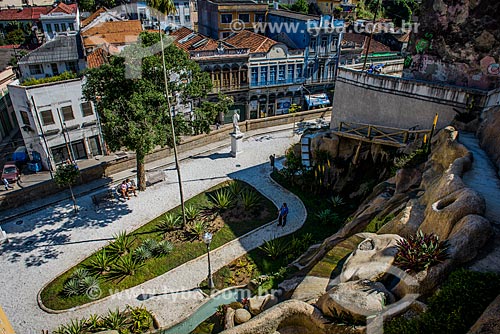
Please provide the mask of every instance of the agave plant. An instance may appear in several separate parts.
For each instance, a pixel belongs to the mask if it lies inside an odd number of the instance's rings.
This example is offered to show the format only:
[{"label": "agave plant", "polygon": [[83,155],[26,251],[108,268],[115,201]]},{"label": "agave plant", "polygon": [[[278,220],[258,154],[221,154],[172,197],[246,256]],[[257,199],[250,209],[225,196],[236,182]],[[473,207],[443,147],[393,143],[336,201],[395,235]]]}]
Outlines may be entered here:
[{"label": "agave plant", "polygon": [[201,209],[199,208],[194,205],[190,204],[185,206],[185,210],[186,218],[188,221],[193,221],[197,219],[199,217]]},{"label": "agave plant", "polygon": [[260,198],[258,194],[254,191],[250,190],[242,191],[240,196],[245,210],[249,210],[254,208],[258,206],[260,202]]},{"label": "agave plant", "polygon": [[340,195],[336,195],[331,197],[330,197],[328,201],[329,201],[331,205],[335,208],[339,207],[345,204],[345,203],[343,199]]},{"label": "agave plant", "polygon": [[166,233],[179,228],[182,226],[182,222],[181,217],[172,213],[168,213],[166,214],[165,214],[163,219],[156,225],[156,231],[163,234],[167,234]]},{"label": "agave plant", "polygon": [[64,283],[62,292],[64,296],[70,297],[73,296],[81,295],[82,293],[82,288],[81,284],[80,279],[76,278],[72,278],[70,279]]},{"label": "agave plant", "polygon": [[103,318],[103,325],[106,329],[115,330],[119,331],[119,332],[127,330],[127,327],[130,326],[130,321],[127,316],[124,312],[121,312],[117,309],[114,311],[109,310],[107,316]]},{"label": "agave plant", "polygon": [[326,209],[316,213],[316,217],[318,218],[320,223],[324,225],[328,224],[332,222],[336,224],[338,220],[339,219],[337,214],[333,213],[330,209]]},{"label": "agave plant", "polygon": [[203,222],[199,221],[189,225],[187,228],[187,233],[192,236],[199,240],[201,240],[202,236],[206,229],[206,224]]},{"label": "agave plant", "polygon": [[289,248],[289,244],[283,239],[271,239],[273,240],[266,241],[263,245],[259,247],[267,256],[271,257],[271,259],[275,260],[288,252]]},{"label": "agave plant", "polygon": [[128,254],[130,250],[133,240],[130,236],[127,235],[125,231],[123,231],[114,236],[115,240],[115,241],[108,246],[109,252],[115,255],[120,256]]},{"label": "agave plant", "polygon": [[148,239],[143,240],[142,245],[143,246],[146,248],[153,254],[156,250],[158,246],[158,242],[157,240],[148,238]]},{"label": "agave plant", "polygon": [[397,242],[397,247],[398,251],[396,255],[394,263],[401,268],[409,272],[419,272],[444,261],[449,257],[447,251],[449,244],[445,241],[440,241],[438,236],[434,234],[425,234],[420,230],[414,235],[402,239]]},{"label": "agave plant", "polygon": [[79,281],[82,293],[84,293],[91,290],[100,288],[99,287],[99,282],[97,278],[92,276],[89,276],[84,278]]},{"label": "agave plant", "polygon": [[122,280],[129,276],[133,276],[137,270],[141,268],[144,264],[130,254],[123,256],[112,266],[110,272],[106,276],[110,279]]},{"label": "agave plant", "polygon": [[215,194],[208,194],[209,198],[213,204],[214,207],[219,210],[222,211],[226,210],[230,208],[234,205],[234,199],[232,193],[227,189],[216,190]]},{"label": "agave plant", "polygon": [[80,319],[72,319],[70,323],[68,324],[59,326],[53,333],[54,334],[80,334],[85,333],[86,324],[86,320],[84,319],[78,320]]},{"label": "agave plant", "polygon": [[91,314],[87,320],[86,319],[85,325],[87,329],[93,332],[102,330],[106,330],[105,329],[103,326],[103,320],[100,316],[96,314]]},{"label": "agave plant", "polygon": [[131,328],[133,333],[142,333],[148,330],[152,327],[153,323],[153,319],[151,313],[147,309],[143,307],[139,307],[133,308],[129,306],[127,312],[129,313],[129,317],[132,324]]},{"label": "agave plant", "polygon": [[242,190],[242,187],[240,183],[241,182],[235,181],[231,182],[230,182],[227,188],[229,191],[233,196],[234,197],[238,197],[240,194]]},{"label": "agave plant", "polygon": [[105,273],[109,271],[113,262],[113,258],[107,255],[106,249],[103,249],[94,256],[86,267],[90,273],[95,274],[101,274]]},{"label": "agave plant", "polygon": [[163,256],[166,255],[172,251],[174,247],[173,246],[169,241],[165,240],[163,240],[157,244],[157,246],[155,249],[155,254],[159,256]]},{"label": "agave plant", "polygon": [[148,247],[143,244],[135,249],[133,253],[134,258],[141,262],[144,262],[149,259],[153,256],[152,252]]},{"label": "agave plant", "polygon": [[71,278],[75,278],[79,280],[83,279],[89,276],[91,276],[90,275],[89,271],[84,268],[80,267],[77,267],[74,272],[71,274]]}]

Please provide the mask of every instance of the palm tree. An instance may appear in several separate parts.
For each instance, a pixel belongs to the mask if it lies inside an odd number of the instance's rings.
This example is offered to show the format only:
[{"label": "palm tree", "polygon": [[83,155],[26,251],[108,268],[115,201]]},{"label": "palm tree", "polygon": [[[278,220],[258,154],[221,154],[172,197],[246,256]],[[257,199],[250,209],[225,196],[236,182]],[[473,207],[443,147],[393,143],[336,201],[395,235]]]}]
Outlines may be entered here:
[{"label": "palm tree", "polygon": [[[172,136],[173,140],[173,146],[174,156],[178,179],[183,222],[183,226],[186,227],[186,217],[182,184],[181,174],[177,151],[176,138],[174,125],[173,120],[173,115],[171,115],[170,119]],[[148,5],[166,15],[172,14],[176,12],[176,9],[173,0],[147,0]],[[168,82],[165,61],[164,50],[163,37],[161,31],[161,26],[159,23],[159,32],[161,44],[161,54],[162,58],[164,75],[165,91],[166,96],[167,100],[167,107],[170,112],[171,109],[170,96],[168,88]]]}]

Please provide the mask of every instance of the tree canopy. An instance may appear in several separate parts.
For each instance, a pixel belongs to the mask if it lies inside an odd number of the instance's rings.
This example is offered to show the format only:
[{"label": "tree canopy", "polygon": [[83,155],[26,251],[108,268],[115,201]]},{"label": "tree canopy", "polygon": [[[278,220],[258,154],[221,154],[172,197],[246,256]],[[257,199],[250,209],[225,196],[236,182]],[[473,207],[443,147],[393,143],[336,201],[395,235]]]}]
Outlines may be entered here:
[{"label": "tree canopy", "polygon": [[[97,68],[90,69],[86,74],[86,82],[83,89],[85,99],[93,101],[99,114],[105,139],[110,149],[116,151],[125,148],[136,152],[139,189],[143,190],[145,186],[144,160],[146,155],[154,150],[156,146],[172,146],[174,140],[169,126],[171,113],[168,109],[164,83],[163,62],[157,48],[155,55],[150,55],[154,45],[160,41],[158,34],[144,32],[141,36],[142,43],[135,44],[127,47],[120,55],[111,57],[109,63]],[[211,81],[207,73],[202,72],[199,66],[182,50],[171,44],[165,48],[165,62],[166,66],[171,105],[182,102],[204,97],[211,88]],[[190,134],[190,130],[183,115],[177,115],[174,119],[176,130],[176,135]],[[129,72],[139,71],[140,76],[128,76]]]}]

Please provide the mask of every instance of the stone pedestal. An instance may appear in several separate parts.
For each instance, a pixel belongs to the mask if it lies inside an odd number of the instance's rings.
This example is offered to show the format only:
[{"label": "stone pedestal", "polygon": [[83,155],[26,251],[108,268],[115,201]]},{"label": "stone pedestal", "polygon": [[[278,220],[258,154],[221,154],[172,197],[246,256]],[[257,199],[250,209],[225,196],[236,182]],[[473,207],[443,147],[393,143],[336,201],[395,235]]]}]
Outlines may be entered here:
[{"label": "stone pedestal", "polygon": [[231,155],[234,157],[236,157],[237,153],[241,153],[242,152],[241,147],[242,137],[243,139],[244,134],[240,132],[238,133],[230,133],[231,139]]},{"label": "stone pedestal", "polygon": [[0,229],[0,244],[5,243],[3,242],[8,242],[7,236],[5,232],[1,229],[1,226]]}]

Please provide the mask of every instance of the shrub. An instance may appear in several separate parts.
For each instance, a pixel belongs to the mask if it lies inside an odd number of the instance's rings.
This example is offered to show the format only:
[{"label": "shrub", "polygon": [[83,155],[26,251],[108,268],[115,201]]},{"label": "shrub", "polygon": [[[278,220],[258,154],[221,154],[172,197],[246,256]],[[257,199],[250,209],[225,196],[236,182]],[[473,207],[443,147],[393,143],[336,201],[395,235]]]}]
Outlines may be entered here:
[{"label": "shrub", "polygon": [[57,328],[53,333],[54,334],[78,334],[85,333],[86,324],[86,320],[84,319],[79,320],[77,319],[72,319],[70,323],[66,325],[62,325]]},{"label": "shrub", "polygon": [[242,191],[240,196],[245,210],[249,210],[258,206],[260,202],[260,198],[258,194],[251,190]]},{"label": "shrub", "polygon": [[198,221],[200,222],[196,222],[193,224],[188,225],[187,230],[186,232],[191,236],[199,240],[201,240],[202,236],[205,231],[206,227],[206,225],[204,222]]},{"label": "shrub", "polygon": [[227,187],[229,191],[233,196],[234,197],[238,197],[242,191],[242,187],[240,183],[236,181],[232,181],[234,182],[229,183],[228,187]]},{"label": "shrub", "polygon": [[174,247],[173,246],[169,241],[164,240],[164,241],[159,242],[155,250],[155,254],[159,256],[163,256],[166,255],[172,251]]},{"label": "shrub", "polygon": [[141,268],[144,264],[130,254],[122,257],[112,266],[110,272],[106,276],[110,279],[122,280],[129,276],[133,276],[137,270]]},{"label": "shrub", "polygon": [[334,208],[340,207],[341,206],[345,204],[344,200],[343,199],[340,195],[336,195],[331,197],[330,197],[328,201],[329,201]]},{"label": "shrub", "polygon": [[133,254],[135,259],[136,259],[141,262],[144,262],[152,257],[153,255],[151,251],[148,247],[143,244],[135,249]]},{"label": "shrub", "polygon": [[92,276],[88,276],[80,280],[81,289],[82,293],[87,293],[85,292],[89,291],[100,288],[99,287],[99,282],[97,278]]},{"label": "shrub", "polygon": [[76,268],[76,270],[72,273],[71,278],[75,278],[80,280],[85,278],[89,276],[90,275],[89,271],[88,271],[84,268],[78,267],[80,268]]},{"label": "shrub", "polygon": [[377,217],[372,220],[365,229],[366,232],[376,233],[377,231],[390,221],[395,217],[392,213],[383,218]]},{"label": "shrub", "polygon": [[157,240],[148,238],[150,239],[146,239],[142,242],[142,246],[143,246],[152,254],[154,254],[159,244]]},{"label": "shrub", "polygon": [[433,234],[424,234],[421,230],[414,235],[402,239],[397,242],[398,251],[395,258],[395,264],[406,271],[415,272],[421,271],[446,260],[448,257],[447,251],[448,245],[446,241],[443,242],[439,240],[438,236]]},{"label": "shrub", "polygon": [[103,320],[103,325],[106,329],[122,331],[128,329],[126,328],[130,325],[130,321],[127,317],[126,314],[119,311],[119,309],[117,309],[114,311],[109,310],[107,315]]},{"label": "shrub", "polygon": [[193,221],[195,220],[199,217],[200,213],[200,209],[197,207],[193,205],[186,205],[185,208],[186,219],[189,221]]},{"label": "shrub", "polygon": [[164,234],[173,230],[175,230],[181,227],[182,227],[182,222],[181,217],[172,213],[168,213],[164,215],[164,219],[159,222],[156,227],[156,232],[158,232]]},{"label": "shrub", "polygon": [[485,309],[500,292],[500,276],[495,274],[474,272],[461,269],[452,273],[447,280],[440,288],[436,294],[429,298],[427,311],[416,318],[408,319],[403,317],[397,318],[385,324],[384,329],[384,333],[391,334],[440,334],[444,333],[465,334],[475,322]]},{"label": "shrub", "polygon": [[96,254],[90,261],[90,263],[85,267],[93,274],[102,274],[108,272],[113,262],[113,258],[107,255],[106,250],[107,249],[103,249],[103,250],[97,253]]},{"label": "shrub", "polygon": [[281,239],[274,239],[267,241],[261,246],[259,247],[266,255],[270,257],[274,260],[285,254],[289,251],[289,245],[284,239],[280,238]]},{"label": "shrub", "polygon": [[53,82],[75,79],[77,78],[77,74],[74,73],[69,71],[67,71],[60,74],[60,75],[44,78],[37,79],[33,78],[30,78],[26,80],[21,84],[24,86],[29,86],[43,84]]},{"label": "shrub", "polygon": [[70,279],[64,283],[63,288],[63,295],[68,296],[66,297],[76,296],[81,294],[81,287],[80,280],[77,278],[72,278]]},{"label": "shrub", "polygon": [[133,240],[130,236],[127,235],[125,231],[123,231],[114,236],[115,240],[115,241],[108,246],[108,249],[110,253],[114,255],[119,256],[125,255],[129,253]]},{"label": "shrub", "polygon": [[319,220],[320,224],[326,225],[329,224],[334,224],[334,225],[338,224],[339,220],[339,216],[335,213],[333,213],[330,209],[326,209],[316,213],[316,216]]},{"label": "shrub", "polygon": [[141,333],[144,331],[148,330],[152,327],[153,323],[153,317],[147,309],[143,307],[139,307],[133,308],[129,306],[128,309],[128,313],[130,313],[131,328],[133,333]]},{"label": "shrub", "polygon": [[210,194],[208,196],[209,198],[213,204],[214,207],[219,210],[222,211],[226,210],[232,207],[234,204],[233,196],[231,192],[227,189],[223,189],[221,190],[217,190],[214,195]]}]

